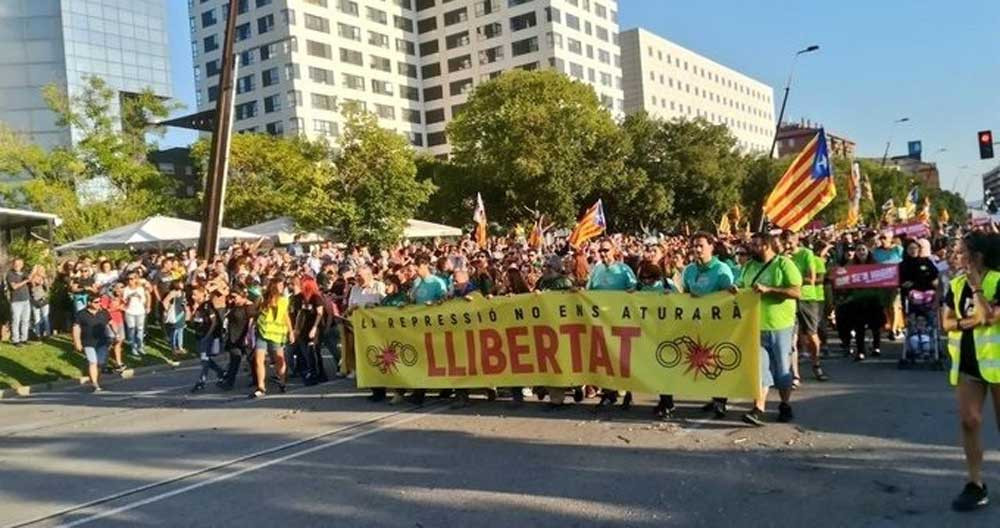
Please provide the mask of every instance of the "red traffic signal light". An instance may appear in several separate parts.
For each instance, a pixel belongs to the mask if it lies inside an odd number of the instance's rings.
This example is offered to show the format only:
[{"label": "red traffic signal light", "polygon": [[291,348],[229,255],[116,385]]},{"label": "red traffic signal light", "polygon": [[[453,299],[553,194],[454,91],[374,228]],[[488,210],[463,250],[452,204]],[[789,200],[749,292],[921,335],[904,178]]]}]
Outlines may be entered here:
[{"label": "red traffic signal light", "polygon": [[980,159],[990,159],[994,157],[994,151],[993,147],[994,143],[992,131],[988,130],[978,132],[978,139],[980,154]]}]

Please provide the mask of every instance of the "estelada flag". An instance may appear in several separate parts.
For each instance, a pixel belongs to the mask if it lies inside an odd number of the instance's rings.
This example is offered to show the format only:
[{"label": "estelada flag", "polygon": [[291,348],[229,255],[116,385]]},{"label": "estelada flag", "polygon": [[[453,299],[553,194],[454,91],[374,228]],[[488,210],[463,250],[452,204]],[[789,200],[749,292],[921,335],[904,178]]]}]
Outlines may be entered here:
[{"label": "estelada flag", "polygon": [[476,225],[475,230],[475,241],[480,248],[486,247],[487,243],[487,221],[485,209],[480,193],[477,193],[477,203],[474,215],[474,221]]},{"label": "estelada flag", "polygon": [[544,243],[544,237],[541,222],[542,224],[542,218],[540,215],[536,220],[534,224],[528,240],[529,247],[536,250],[541,249]]},{"label": "estelada flag", "polygon": [[576,225],[570,236],[568,241],[573,248],[578,248],[591,239],[604,233],[606,226],[606,221],[601,200],[599,199],[594,205],[590,207]]},{"label": "estelada flag", "polygon": [[727,235],[731,234],[731,226],[728,214],[723,214],[717,228],[717,235]]},{"label": "estelada flag", "polygon": [[856,161],[852,163],[851,175],[848,181],[848,206],[847,217],[844,223],[844,227],[853,227],[858,224],[860,217],[861,174],[859,162]]},{"label": "estelada flag", "polygon": [[947,209],[941,209],[939,216],[938,221],[940,225],[948,224],[950,220],[950,215]]},{"label": "estelada flag", "polygon": [[929,197],[925,197],[923,205],[921,210],[918,216],[918,220],[925,224],[930,225],[931,207],[931,203]]},{"label": "estelada flag", "polygon": [[824,129],[820,129],[818,133],[795,159],[779,181],[764,205],[764,212],[775,226],[792,231],[799,231],[819,212],[835,198],[836,192]]}]

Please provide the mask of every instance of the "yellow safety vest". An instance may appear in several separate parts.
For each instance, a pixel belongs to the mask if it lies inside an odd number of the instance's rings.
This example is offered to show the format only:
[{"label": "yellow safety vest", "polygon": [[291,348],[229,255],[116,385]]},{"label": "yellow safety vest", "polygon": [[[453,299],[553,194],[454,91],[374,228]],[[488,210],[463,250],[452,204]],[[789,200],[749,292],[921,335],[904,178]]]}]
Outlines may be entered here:
[{"label": "yellow safety vest", "polygon": [[287,321],[289,306],[289,300],[285,297],[279,297],[277,305],[277,309],[273,310],[263,305],[257,318],[257,328],[260,336],[269,341],[277,343],[284,343],[287,341],[288,331]]},{"label": "yellow safety vest", "polygon": [[[977,327],[973,330],[976,354],[982,379],[990,383],[1000,383],[1000,323],[989,326]],[[951,331],[948,337],[948,351],[951,358],[950,383],[956,386],[958,382],[961,351],[962,331]],[[985,274],[982,286],[985,297],[991,301],[995,296],[1000,279],[1000,272],[990,270]],[[961,301],[962,292],[967,282],[967,277],[963,274],[951,280],[951,289],[954,299],[954,309],[956,317],[960,317],[959,305]]]}]

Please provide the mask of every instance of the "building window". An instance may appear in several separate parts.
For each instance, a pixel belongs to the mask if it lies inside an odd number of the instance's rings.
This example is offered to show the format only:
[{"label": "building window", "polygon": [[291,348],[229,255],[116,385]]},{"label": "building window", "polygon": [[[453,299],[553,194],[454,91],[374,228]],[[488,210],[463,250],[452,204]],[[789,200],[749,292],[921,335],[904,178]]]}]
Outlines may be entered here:
[{"label": "building window", "polygon": [[538,37],[532,37],[530,38],[516,41],[511,44],[512,52],[512,56],[514,57],[538,51]]},{"label": "building window", "polygon": [[393,19],[395,28],[408,32],[413,32],[413,23],[411,19],[394,15]]},{"label": "building window", "polygon": [[401,52],[410,55],[415,55],[415,45],[413,42],[403,39],[396,39],[396,44],[395,48],[397,52]]},{"label": "building window", "polygon": [[439,50],[439,43],[437,39],[436,39],[420,43],[420,57],[425,57],[437,53]]},{"label": "building window", "polygon": [[322,136],[327,136],[334,137],[338,135],[337,123],[331,121],[325,120],[313,119],[313,131]]},{"label": "building window", "polygon": [[452,11],[446,12],[443,17],[445,26],[448,26],[464,22],[468,20],[468,13],[467,8],[463,7]]},{"label": "building window", "polygon": [[403,99],[420,102],[420,92],[419,88],[411,86],[403,85],[400,88],[400,94]]},{"label": "building window", "polygon": [[446,37],[446,48],[449,50],[464,46],[470,44],[469,34],[467,30],[459,33],[453,34]]},{"label": "building window", "polygon": [[204,46],[204,52],[207,53],[215,50],[219,48],[218,40],[217,35],[211,35],[204,38],[203,42]]},{"label": "building window", "polygon": [[379,47],[388,49],[390,46],[390,39],[388,35],[383,34],[371,31],[368,31],[368,44]]},{"label": "building window", "polygon": [[330,23],[328,19],[310,14],[304,14],[304,26],[308,29],[325,33],[330,33]]},{"label": "building window", "polygon": [[286,93],[288,106],[290,107],[303,106],[303,100],[301,92],[296,90],[290,90]]},{"label": "building window", "polygon": [[348,0],[339,0],[338,5],[338,10],[346,14],[354,16],[359,16],[359,12],[358,5],[356,2]]},{"label": "building window", "polygon": [[500,4],[500,0],[477,0],[474,7],[476,16],[478,17],[487,15],[496,12],[501,8]]},{"label": "building window", "polygon": [[605,42],[609,42],[609,37],[607,29],[600,26],[597,26],[595,31],[597,38]]},{"label": "building window", "polygon": [[582,65],[571,62],[569,64],[569,72],[570,76],[574,77],[574,78],[582,80],[584,76],[584,69]]},{"label": "building window", "polygon": [[262,81],[262,86],[266,87],[271,86],[280,82],[279,72],[277,67],[276,67],[265,70],[261,72]]},{"label": "building window", "polygon": [[275,94],[264,98],[263,100],[264,104],[264,109],[265,113],[270,113],[282,110],[281,109],[281,99],[279,95]]},{"label": "building window", "polygon": [[206,68],[205,66],[206,73],[206,77],[211,77],[217,75],[221,72],[220,63],[220,59],[216,59],[206,63]]},{"label": "building window", "polygon": [[365,90],[365,80],[363,77],[345,73],[343,76],[343,82],[346,87],[351,89],[363,91]]},{"label": "building window", "polygon": [[511,31],[514,32],[530,28],[537,25],[537,21],[535,12],[530,12],[510,18]]},{"label": "building window", "polygon": [[479,64],[482,65],[493,63],[503,59],[504,55],[503,51],[504,49],[502,45],[495,47],[479,51]]},{"label": "building window", "polygon": [[425,112],[425,124],[432,124],[442,122],[445,120],[445,112],[443,108],[439,109],[430,110]]},{"label": "building window", "polygon": [[572,29],[576,30],[580,30],[580,19],[576,16],[566,12],[566,25]]},{"label": "building window", "polygon": [[208,27],[215,25],[218,21],[215,15],[214,9],[203,12],[201,15],[201,23],[203,28]]},{"label": "building window", "polygon": [[402,108],[401,111],[401,120],[412,123],[417,124],[422,124],[421,113],[417,110]]},{"label": "building window", "polygon": [[310,95],[311,103],[311,107],[315,109],[330,111],[337,111],[336,102],[336,98],[337,97],[314,93]]},{"label": "building window", "polygon": [[256,6],[257,8],[261,8],[271,4],[273,0],[256,0]]},{"label": "building window", "polygon": [[417,25],[418,33],[422,34],[437,29],[436,17],[430,17],[418,21]]},{"label": "building window", "polygon": [[284,65],[284,69],[285,79],[288,80],[299,79],[300,77],[299,65],[292,63],[288,63]]},{"label": "building window", "polygon": [[235,27],[235,41],[238,42],[250,38],[251,34],[251,30],[250,23],[248,22]]},{"label": "building window", "polygon": [[237,81],[236,86],[236,90],[237,94],[246,93],[255,90],[255,77],[253,74],[241,77]]},{"label": "building window", "polygon": [[442,131],[440,132],[427,133],[427,146],[430,147],[445,144],[447,140],[445,132]]},{"label": "building window", "polygon": [[432,101],[443,98],[443,90],[442,86],[433,86],[435,87],[424,88],[424,101],[427,102]]},{"label": "building window", "polygon": [[598,50],[598,60],[602,63],[607,64],[611,64],[611,56],[609,52],[605,50]]},{"label": "building window", "polygon": [[490,39],[502,35],[502,25],[498,22],[482,26],[477,29],[478,40],[480,41]]},{"label": "building window", "polygon": [[471,57],[470,55],[466,55],[457,57],[448,60],[448,69],[449,73],[460,71],[471,68],[472,64]]},{"label": "building window", "polygon": [[257,115],[257,101],[250,101],[235,106],[236,115],[235,118],[236,121],[252,118]]},{"label": "building window", "polygon": [[380,57],[374,55],[370,56],[371,64],[371,68],[377,70],[391,73],[392,69],[391,64],[391,60],[387,58]]},{"label": "building window", "polygon": [[552,49],[562,49],[563,45],[562,35],[554,32],[546,32],[546,38],[548,45]]},{"label": "building window", "polygon": [[407,9],[412,9],[412,5],[411,0],[392,0],[392,3],[397,6]]},{"label": "building window", "polygon": [[371,80],[372,88],[372,92],[376,94],[382,95],[386,95],[390,96],[394,95],[393,90],[393,86],[391,82],[373,79]]},{"label": "building window", "polygon": [[219,85],[216,85],[208,87],[207,92],[208,102],[214,102],[217,100],[219,91]]},{"label": "building window", "polygon": [[340,48],[340,61],[342,62],[359,66],[363,66],[363,54],[360,52],[344,48]]},{"label": "building window", "polygon": [[258,34],[264,34],[274,29],[274,17],[272,13],[263,17],[258,18],[257,22],[258,24]]},{"label": "building window", "polygon": [[473,88],[473,83],[472,78],[453,82],[449,83],[449,92],[451,96],[467,94],[466,93]]},{"label": "building window", "polygon": [[273,56],[277,55],[278,51],[278,44],[280,44],[276,42],[270,44],[264,45],[259,48],[260,57],[262,62],[270,59]]},{"label": "building window", "polygon": [[441,73],[441,67],[439,63],[436,62],[428,65],[423,65],[421,69],[422,77],[424,80],[439,76]]},{"label": "building window", "polygon": [[414,79],[418,78],[418,71],[417,66],[409,63],[403,62],[397,62],[397,73]]},{"label": "building window", "polygon": [[342,23],[338,23],[338,35],[342,37],[360,42],[362,40],[362,36],[361,29],[358,27]]},{"label": "building window", "polygon": [[416,11],[420,11],[431,8],[435,6],[435,0],[416,0]]},{"label": "building window", "polygon": [[321,84],[334,85],[334,72],[331,70],[310,66],[308,71],[310,80]]},{"label": "building window", "polygon": [[240,67],[249,66],[255,62],[255,54],[253,48],[240,53],[239,58],[239,63]]},{"label": "building window", "polygon": [[533,0],[508,0],[508,7],[513,7],[531,2]]},{"label": "building window", "polygon": [[370,7],[366,7],[366,15],[369,20],[386,25],[388,24],[388,17],[386,12]]},{"label": "building window", "polygon": [[571,38],[567,38],[567,49],[572,52],[578,55],[582,55],[582,45],[581,41]]},{"label": "building window", "polygon": [[375,104],[375,111],[377,116],[383,119],[391,120],[395,120],[395,108],[392,106],[379,104]]}]

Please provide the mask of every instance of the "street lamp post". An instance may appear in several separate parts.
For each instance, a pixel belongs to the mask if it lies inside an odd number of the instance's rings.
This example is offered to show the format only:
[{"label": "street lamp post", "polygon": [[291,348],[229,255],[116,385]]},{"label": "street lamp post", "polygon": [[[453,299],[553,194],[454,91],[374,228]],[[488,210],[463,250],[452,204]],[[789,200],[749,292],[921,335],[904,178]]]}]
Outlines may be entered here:
[{"label": "street lamp post", "polygon": [[890,133],[890,137],[887,141],[884,154],[881,162],[881,166],[885,166],[887,161],[888,153],[890,148],[892,137],[892,133],[895,129],[895,126],[901,123],[907,122],[910,120],[909,117],[904,117],[894,121],[892,129]]},{"label": "street lamp post", "polygon": [[777,139],[782,123],[785,110],[790,90],[790,85],[792,81],[795,66],[798,56],[804,54],[813,52],[819,50],[819,45],[813,45],[798,51],[794,55],[789,75],[785,86],[782,104],[780,108],[778,119],[776,124],[776,128],[770,151],[770,157],[774,158]]}]

